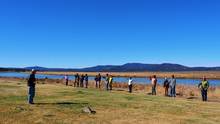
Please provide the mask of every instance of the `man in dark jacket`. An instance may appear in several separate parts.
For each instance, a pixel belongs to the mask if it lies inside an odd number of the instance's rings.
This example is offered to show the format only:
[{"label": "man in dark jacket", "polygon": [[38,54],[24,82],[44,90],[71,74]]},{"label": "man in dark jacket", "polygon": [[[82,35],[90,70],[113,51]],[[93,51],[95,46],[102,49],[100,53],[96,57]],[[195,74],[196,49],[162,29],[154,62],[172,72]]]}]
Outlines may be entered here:
[{"label": "man in dark jacket", "polygon": [[89,78],[87,73],[85,76],[85,87],[88,88],[88,84]]},{"label": "man in dark jacket", "polygon": [[85,76],[82,74],[80,78],[80,87],[84,87],[84,82]]},{"label": "man in dark jacket", "polygon": [[95,81],[95,87],[98,88],[98,75],[96,75],[94,79]]},{"label": "man in dark jacket", "polygon": [[101,82],[102,78],[100,72],[97,77],[98,79],[98,86],[100,90],[101,87]]},{"label": "man in dark jacket", "polygon": [[166,96],[170,95],[168,94],[169,86],[169,79],[168,81],[167,77],[165,77],[164,82],[163,86],[164,85],[165,92],[165,96]]},{"label": "man in dark jacket", "polygon": [[74,87],[79,87],[80,77],[78,73],[75,75]]},{"label": "man in dark jacket", "polygon": [[28,79],[28,103],[30,104],[34,104],[33,100],[35,96],[35,88],[36,82],[35,84],[36,80],[35,75],[36,74],[36,70],[33,69]]}]

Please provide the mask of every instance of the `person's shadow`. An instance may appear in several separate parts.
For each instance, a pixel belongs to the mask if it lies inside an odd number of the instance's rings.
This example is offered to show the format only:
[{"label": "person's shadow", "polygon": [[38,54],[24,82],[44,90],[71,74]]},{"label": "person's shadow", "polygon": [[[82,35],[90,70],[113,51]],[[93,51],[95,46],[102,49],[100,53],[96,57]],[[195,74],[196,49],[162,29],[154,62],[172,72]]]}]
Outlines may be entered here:
[{"label": "person's shadow", "polygon": [[55,103],[35,103],[35,105],[87,105],[90,103],[83,103],[69,102],[57,102]]}]

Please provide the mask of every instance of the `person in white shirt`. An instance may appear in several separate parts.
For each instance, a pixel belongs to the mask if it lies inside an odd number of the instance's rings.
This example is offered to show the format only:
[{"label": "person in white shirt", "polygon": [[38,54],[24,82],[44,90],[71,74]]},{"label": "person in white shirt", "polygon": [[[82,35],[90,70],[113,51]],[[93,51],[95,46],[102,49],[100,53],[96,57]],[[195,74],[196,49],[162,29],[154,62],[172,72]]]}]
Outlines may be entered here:
[{"label": "person in white shirt", "polygon": [[155,74],[152,79],[151,77],[152,90],[152,95],[156,95],[156,90],[157,82],[157,78]]},{"label": "person in white shirt", "polygon": [[132,77],[130,77],[128,82],[129,92],[130,93],[132,93],[133,80]]},{"label": "person in white shirt", "polygon": [[66,85],[67,87],[68,85],[69,78],[68,75],[65,75],[64,77]]}]

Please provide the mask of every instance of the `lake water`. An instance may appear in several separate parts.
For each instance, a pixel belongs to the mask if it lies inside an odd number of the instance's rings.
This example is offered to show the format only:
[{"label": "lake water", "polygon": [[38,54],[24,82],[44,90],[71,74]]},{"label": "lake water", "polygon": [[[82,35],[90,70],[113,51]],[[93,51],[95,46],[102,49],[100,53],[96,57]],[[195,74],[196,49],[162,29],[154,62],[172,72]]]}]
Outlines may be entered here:
[{"label": "lake water", "polygon": [[[0,77],[11,77],[22,78],[26,78],[30,75],[26,73],[10,72],[0,72]],[[198,85],[198,83],[202,80],[196,79],[177,79],[177,83],[179,84],[194,85]],[[65,77],[62,75],[50,75],[40,74],[36,74],[36,78],[41,79],[45,79],[47,77],[49,79],[62,79]],[[141,84],[149,84],[150,82],[151,81],[147,78],[133,78],[134,82],[134,83]],[[114,77],[114,81],[120,83],[122,83],[127,82],[129,78],[125,77]],[[220,86],[220,80],[209,80],[211,86]],[[163,84],[164,79],[160,78],[158,78],[158,82],[159,84]],[[74,80],[74,76],[72,75],[73,76],[69,76],[69,79]],[[94,80],[94,77],[89,77],[89,80]]]}]

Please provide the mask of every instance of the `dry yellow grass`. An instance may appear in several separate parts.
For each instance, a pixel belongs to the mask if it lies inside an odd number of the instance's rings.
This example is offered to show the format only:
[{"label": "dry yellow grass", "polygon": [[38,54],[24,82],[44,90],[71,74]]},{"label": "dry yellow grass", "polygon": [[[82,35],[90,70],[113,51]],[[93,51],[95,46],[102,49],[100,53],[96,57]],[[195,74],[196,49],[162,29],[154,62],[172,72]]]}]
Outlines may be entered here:
[{"label": "dry yellow grass", "polygon": [[[146,91],[142,92],[140,91],[130,94],[122,90],[116,90],[109,92],[92,88],[92,84],[89,89],[67,87],[58,82],[60,84],[55,83],[51,80],[45,82],[41,80],[38,81],[37,90],[37,96],[35,100],[37,104],[33,105],[26,105],[26,95],[27,89],[25,80],[4,78],[6,79],[0,79],[0,124],[28,124],[33,123],[40,124],[135,124],[206,124],[220,124],[220,102],[209,102],[205,103],[198,100],[188,100],[184,98],[179,98],[173,99],[161,96],[162,95],[156,96],[146,95]],[[81,112],[82,108],[86,106],[90,106],[96,110],[97,114],[93,115],[89,115]]]}]

